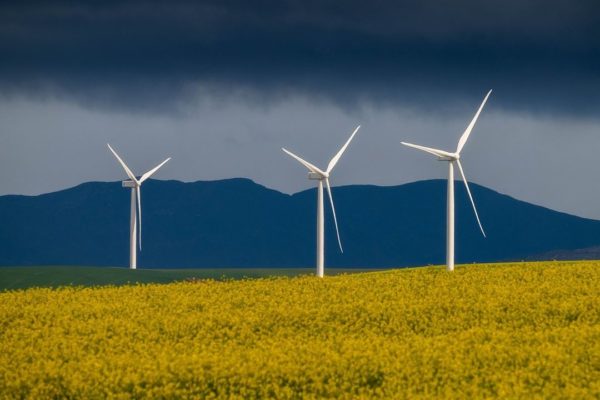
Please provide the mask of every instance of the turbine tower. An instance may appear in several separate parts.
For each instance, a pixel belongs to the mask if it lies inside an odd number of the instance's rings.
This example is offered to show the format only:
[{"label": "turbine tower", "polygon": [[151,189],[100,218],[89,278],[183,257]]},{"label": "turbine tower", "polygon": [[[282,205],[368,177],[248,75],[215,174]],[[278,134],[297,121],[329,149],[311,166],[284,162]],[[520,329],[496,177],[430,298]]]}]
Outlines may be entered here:
[{"label": "turbine tower", "polygon": [[318,195],[317,196],[317,218],[316,263],[316,274],[319,278],[324,276],[324,211],[323,188],[323,183],[325,182],[331,206],[340,251],[343,252],[332,195],[331,189],[329,181],[330,174],[351,141],[360,128],[360,124],[354,131],[348,140],[338,152],[330,161],[325,171],[320,169],[284,148],[282,150],[306,167],[309,171],[308,178],[311,180],[317,180]]},{"label": "turbine tower", "polygon": [[[138,231],[137,224],[137,214],[139,215],[139,248],[141,252],[141,231],[142,225],[141,202],[141,195],[140,188],[143,182],[152,176],[160,168],[172,158],[169,157],[157,166],[144,174],[138,179],[135,176],[128,167],[111,146],[107,144],[108,148],[113,154],[121,165],[130,179],[121,182],[123,187],[131,188],[130,229],[130,269],[137,269],[137,255],[136,240],[137,236],[136,231]],[[136,214],[136,203],[137,205],[137,212]]]},{"label": "turbine tower", "polygon": [[471,204],[480,229],[484,237],[486,236],[478,215],[476,207],[466,178],[460,160],[460,153],[468,139],[471,132],[486,102],[492,91],[491,89],[487,94],[472,120],[460,138],[455,152],[450,152],[408,143],[402,142],[402,144],[431,154],[439,158],[437,160],[447,161],[449,166],[448,172],[447,195],[447,247],[446,262],[448,271],[454,271],[454,164],[456,164],[466,188]]}]

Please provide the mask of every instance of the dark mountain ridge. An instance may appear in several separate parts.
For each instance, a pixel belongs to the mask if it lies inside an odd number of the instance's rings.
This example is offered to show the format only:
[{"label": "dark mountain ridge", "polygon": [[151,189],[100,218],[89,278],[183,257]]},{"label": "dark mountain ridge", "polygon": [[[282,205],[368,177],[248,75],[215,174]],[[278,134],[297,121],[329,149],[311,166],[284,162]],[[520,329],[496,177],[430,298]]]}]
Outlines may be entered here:
[{"label": "dark mountain ridge", "polygon": [[[139,267],[290,267],[314,265],[315,249],[316,190],[312,189],[290,195],[271,190],[245,178],[214,181],[183,182],[148,180],[142,188],[142,250],[137,257]],[[0,196],[0,265],[128,265],[130,193],[117,182],[90,182],[57,192],[36,196]],[[445,244],[446,180],[430,180],[389,187],[362,185],[335,187],[333,193],[345,253],[339,252],[329,206],[326,202],[326,266],[349,267],[394,267],[445,263]],[[600,221],[577,217],[520,201],[473,183],[472,190],[488,238],[483,238],[479,231],[463,186],[456,182],[456,262],[463,263],[529,259],[559,251],[566,252],[600,245]]]}]

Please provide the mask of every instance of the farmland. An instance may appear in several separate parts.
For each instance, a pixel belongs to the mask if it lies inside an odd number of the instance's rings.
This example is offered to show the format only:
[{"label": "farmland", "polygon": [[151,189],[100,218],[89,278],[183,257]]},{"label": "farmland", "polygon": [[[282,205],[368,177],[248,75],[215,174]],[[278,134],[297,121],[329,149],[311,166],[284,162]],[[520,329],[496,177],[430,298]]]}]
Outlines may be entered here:
[{"label": "farmland", "polygon": [[453,274],[436,267],[339,275],[320,279],[304,276],[91,287],[34,288],[0,293],[0,397],[33,398],[67,397],[86,398],[125,397],[147,398],[178,397],[222,398],[482,398],[599,398],[600,390],[600,262],[551,262],[459,266]]},{"label": "farmland", "polygon": [[[141,283],[168,283],[180,281],[199,279],[227,279],[256,278],[272,276],[296,276],[314,273],[314,269],[302,268],[228,268],[212,269],[208,268],[192,269],[145,269],[131,270],[127,268],[117,267],[53,266],[35,266],[33,267],[0,267],[0,290],[7,289],[23,289],[31,287],[89,286],[110,285],[121,285]],[[352,271],[341,269],[330,269],[329,274],[337,274]]]}]

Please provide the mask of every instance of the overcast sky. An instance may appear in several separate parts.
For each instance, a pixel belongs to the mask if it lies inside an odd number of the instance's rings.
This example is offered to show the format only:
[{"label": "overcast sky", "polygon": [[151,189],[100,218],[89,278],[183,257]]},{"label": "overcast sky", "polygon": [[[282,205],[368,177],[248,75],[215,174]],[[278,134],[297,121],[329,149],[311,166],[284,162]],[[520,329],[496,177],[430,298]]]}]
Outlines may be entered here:
[{"label": "overcast sky", "polygon": [[358,124],[363,126],[332,174],[333,185],[360,184],[392,185],[446,176],[445,165],[428,156],[400,145],[401,140],[452,150],[489,88],[494,90],[463,152],[465,172],[470,180],[523,200],[586,217],[600,219],[600,166],[597,161],[600,144],[600,3],[593,1],[370,1],[220,1],[209,2],[59,2],[1,2],[0,12],[0,194],[42,194],[94,180],[109,181],[126,177],[105,146],[109,141],[138,175],[170,156],[174,158],[155,177],[188,181],[243,177],[288,193],[311,187],[303,168],[279,150],[284,146],[323,168]]}]

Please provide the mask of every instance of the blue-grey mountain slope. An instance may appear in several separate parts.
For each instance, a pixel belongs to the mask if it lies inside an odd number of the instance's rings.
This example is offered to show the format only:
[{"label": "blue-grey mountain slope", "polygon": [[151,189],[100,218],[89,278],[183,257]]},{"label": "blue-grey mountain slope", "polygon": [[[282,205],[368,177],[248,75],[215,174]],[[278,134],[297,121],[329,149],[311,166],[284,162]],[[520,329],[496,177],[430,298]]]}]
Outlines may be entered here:
[{"label": "blue-grey mountain slope", "polygon": [[[271,190],[246,179],[184,183],[176,181],[148,181],[142,189],[142,249],[138,257],[138,267],[289,267],[314,265],[316,193],[314,189],[290,195]],[[129,193],[119,182],[106,183],[92,182],[58,192],[35,196],[0,196],[0,265],[128,265]],[[344,249],[343,255],[338,249],[330,209],[326,205],[326,266],[363,267],[392,267],[443,263],[445,256],[445,218],[446,180],[431,180],[390,187],[358,185],[332,188]],[[488,238],[483,238],[480,234],[463,186],[456,182],[456,259],[458,263],[529,259],[555,252],[573,254],[574,250],[600,245],[600,221],[585,219],[526,203],[475,184],[472,189]]]}]

